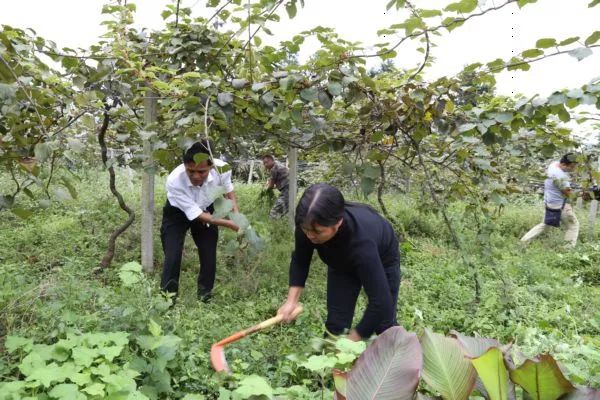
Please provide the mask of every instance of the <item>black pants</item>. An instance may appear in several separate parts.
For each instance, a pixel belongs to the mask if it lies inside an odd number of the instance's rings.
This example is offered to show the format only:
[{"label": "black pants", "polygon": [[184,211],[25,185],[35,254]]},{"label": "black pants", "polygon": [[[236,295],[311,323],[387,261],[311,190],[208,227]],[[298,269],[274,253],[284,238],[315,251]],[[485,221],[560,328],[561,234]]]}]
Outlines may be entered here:
[{"label": "black pants", "polygon": [[[214,285],[216,269],[216,250],[218,238],[218,227],[213,225],[207,226],[197,220],[189,221],[184,213],[179,209],[170,205],[168,201],[163,209],[163,217],[160,231],[163,250],[165,255],[161,282],[161,290],[174,293],[178,293],[180,271],[184,241],[189,228],[199,253],[200,267],[198,278],[198,294],[202,295],[210,292]],[[212,205],[206,210],[212,213],[214,211]]]},{"label": "black pants", "polygon": [[[347,330],[351,328],[356,302],[362,285],[358,278],[354,275],[337,271],[328,266],[327,287],[327,319],[325,325],[328,331],[333,334],[338,335],[342,334]],[[375,333],[379,334],[392,326],[397,325],[396,314],[396,304],[397,304],[401,275],[399,261],[398,263],[384,268],[386,275],[388,284],[386,288],[381,288],[381,290],[389,290],[394,306],[393,315],[387,316],[376,330]]]}]

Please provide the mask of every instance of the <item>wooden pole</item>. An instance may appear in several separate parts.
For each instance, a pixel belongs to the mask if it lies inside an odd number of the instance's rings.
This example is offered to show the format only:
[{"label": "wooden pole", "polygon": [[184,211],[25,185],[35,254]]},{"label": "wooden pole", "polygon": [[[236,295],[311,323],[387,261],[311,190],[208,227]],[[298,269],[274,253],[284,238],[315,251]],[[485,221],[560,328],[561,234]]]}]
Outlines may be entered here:
[{"label": "wooden pole", "polygon": [[[151,273],[154,269],[153,244],[154,206],[154,167],[152,151],[152,145],[148,139],[143,141],[143,150],[144,158],[142,163],[143,167],[142,178],[141,215],[141,258],[143,270]],[[157,111],[157,101],[156,94],[148,88],[144,100],[144,118],[145,128],[149,128],[151,124],[156,123]]]},{"label": "wooden pole", "polygon": [[248,177],[248,179],[247,183],[250,184],[252,183],[253,173],[255,160],[253,158],[250,163],[250,169]]},{"label": "wooden pole", "polygon": [[295,229],[295,202],[297,195],[297,148],[290,147],[288,152],[289,184],[289,195],[288,212],[289,224],[292,231],[296,230]]},{"label": "wooden pole", "polygon": [[[598,212],[598,208],[599,204],[598,200],[594,199],[593,199],[590,206],[590,210],[588,222],[588,236],[590,241],[594,240],[595,238],[594,232],[595,230],[595,222]],[[599,156],[597,167],[597,171],[600,171],[600,158]]]},{"label": "wooden pole", "polygon": [[590,210],[588,224],[588,236],[590,241],[594,240],[595,239],[594,235],[595,227],[595,222],[598,211],[598,200],[592,200],[590,207]]},{"label": "wooden pole", "polygon": [[583,206],[583,198],[581,197],[577,197],[576,204],[576,208],[581,210],[581,209],[585,208]]}]

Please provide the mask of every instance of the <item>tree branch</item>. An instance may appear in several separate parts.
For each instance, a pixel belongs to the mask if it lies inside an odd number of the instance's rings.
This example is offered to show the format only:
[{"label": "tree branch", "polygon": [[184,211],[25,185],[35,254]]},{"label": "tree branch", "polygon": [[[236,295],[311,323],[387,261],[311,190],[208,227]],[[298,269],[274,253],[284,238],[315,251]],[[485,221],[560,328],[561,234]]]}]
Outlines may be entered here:
[{"label": "tree branch", "polygon": [[455,18],[452,22],[438,25],[432,28],[428,28],[423,30],[406,36],[400,39],[394,46],[389,49],[373,54],[353,55],[347,58],[367,58],[380,57],[383,55],[389,54],[399,47],[404,41],[424,35],[429,32],[434,32],[440,29],[448,27],[458,23],[463,23],[475,17],[481,16],[491,11],[496,11],[501,9],[507,5],[513,3],[517,2],[517,0],[509,0],[499,6],[489,8],[478,13],[471,14],[467,17],[463,18]]},{"label": "tree branch", "polygon": [[40,122],[40,127],[45,136],[48,137],[48,134],[45,128],[44,120],[42,118],[37,106],[30,93],[26,89],[22,82],[18,78],[14,70],[6,60],[0,55],[0,59],[5,66],[10,72],[19,87],[23,92],[31,104]]}]

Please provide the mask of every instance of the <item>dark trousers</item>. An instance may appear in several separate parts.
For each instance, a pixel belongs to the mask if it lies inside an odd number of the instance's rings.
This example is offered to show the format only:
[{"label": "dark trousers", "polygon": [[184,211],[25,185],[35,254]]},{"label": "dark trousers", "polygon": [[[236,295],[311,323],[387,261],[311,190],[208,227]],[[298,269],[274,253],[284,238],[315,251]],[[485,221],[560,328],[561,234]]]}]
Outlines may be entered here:
[{"label": "dark trousers", "polygon": [[[347,330],[351,328],[356,303],[362,284],[355,275],[338,271],[328,266],[327,287],[327,319],[325,325],[329,332],[335,335],[343,334]],[[388,290],[391,294],[394,307],[393,315],[386,316],[374,333],[379,334],[392,326],[397,325],[396,314],[396,304],[397,304],[401,275],[400,268],[399,263],[384,268],[387,279],[387,287],[380,290]]]},{"label": "dark trousers", "polygon": [[[178,293],[180,271],[184,242],[186,234],[189,228],[198,251],[200,266],[198,277],[198,294],[202,295],[210,292],[214,285],[216,269],[216,252],[218,237],[218,227],[213,225],[207,226],[197,220],[189,221],[184,213],[179,209],[170,205],[168,201],[163,209],[163,217],[160,231],[163,250],[165,255],[161,281],[161,290],[174,293]],[[208,212],[213,212],[212,205],[208,208]]]}]

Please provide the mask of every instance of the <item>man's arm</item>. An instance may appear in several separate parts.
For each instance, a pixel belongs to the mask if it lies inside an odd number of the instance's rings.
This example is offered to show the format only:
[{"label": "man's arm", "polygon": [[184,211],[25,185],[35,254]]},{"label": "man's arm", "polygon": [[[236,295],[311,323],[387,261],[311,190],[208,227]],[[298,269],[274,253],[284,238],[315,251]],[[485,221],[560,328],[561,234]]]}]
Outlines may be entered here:
[{"label": "man's arm", "polygon": [[267,190],[273,189],[274,188],[274,184],[272,179],[270,178],[268,178],[266,187],[264,188]]},{"label": "man's arm", "polygon": [[221,218],[217,219],[213,218],[211,213],[207,212],[202,212],[196,219],[202,223],[210,224],[218,226],[222,226],[230,229],[237,232],[239,228],[233,221]]},{"label": "man's arm", "polygon": [[573,193],[572,189],[569,187],[562,189],[562,192],[565,197],[570,198],[572,197]]}]

